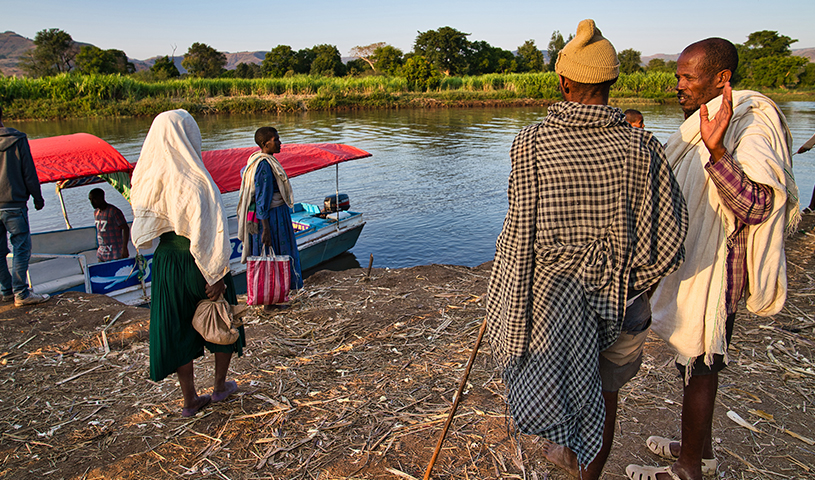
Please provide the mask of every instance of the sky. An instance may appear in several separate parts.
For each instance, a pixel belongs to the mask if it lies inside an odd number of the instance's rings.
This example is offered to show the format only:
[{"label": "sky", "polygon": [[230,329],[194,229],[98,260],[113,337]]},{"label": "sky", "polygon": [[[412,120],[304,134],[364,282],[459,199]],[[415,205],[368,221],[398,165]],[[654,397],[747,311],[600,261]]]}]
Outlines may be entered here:
[{"label": "sky", "polygon": [[118,0],[0,0],[0,32],[11,31],[31,39],[41,30],[55,27],[68,32],[75,41],[93,44],[101,48],[123,50],[129,57],[141,60],[160,55],[183,55],[193,42],[204,43],[222,52],[267,51],[278,45],[288,45],[297,50],[321,44],[335,45],[344,57],[355,46],[384,42],[406,52],[411,51],[417,33],[449,26],[469,34],[469,41],[485,41],[494,46],[513,51],[527,40],[534,40],[539,49],[545,49],[554,30],[559,30],[565,37],[574,32],[580,20],[591,17],[618,51],[630,48],[640,51],[643,56],[679,53],[689,43],[715,35],[742,44],[753,31],[772,30],[800,41],[792,44],[792,49],[815,47],[815,0],[789,0],[784,4],[763,0],[687,0],[683,2],[586,0],[560,1],[413,0],[396,2],[389,0],[306,0],[282,2],[278,0],[229,2],[208,0],[144,0],[129,2]]}]

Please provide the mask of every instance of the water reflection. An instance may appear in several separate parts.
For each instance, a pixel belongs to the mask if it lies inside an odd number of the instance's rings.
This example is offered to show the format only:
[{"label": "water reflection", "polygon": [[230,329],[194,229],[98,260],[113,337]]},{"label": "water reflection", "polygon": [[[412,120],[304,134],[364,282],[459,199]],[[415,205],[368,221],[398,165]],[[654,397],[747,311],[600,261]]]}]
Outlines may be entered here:
[{"label": "water reflection", "polygon": [[[491,260],[507,207],[506,188],[510,166],[508,152],[515,134],[523,127],[541,120],[545,115],[545,108],[483,108],[475,109],[435,109],[338,112],[313,112],[279,115],[235,115],[197,116],[206,149],[252,146],[254,130],[263,124],[277,127],[283,142],[298,143],[329,142],[350,144],[371,152],[372,157],[342,164],[339,168],[340,192],[350,195],[352,209],[364,212],[368,222],[353,252],[356,265],[367,267],[369,255],[374,253],[376,267],[401,267],[432,263],[447,263],[473,266]],[[31,139],[87,131],[115,145],[130,161],[136,161],[152,118],[70,120],[55,122],[8,122],[8,126],[27,132]],[[317,203],[335,191],[335,168],[330,168],[292,179],[296,200]],[[644,113],[646,127],[664,143],[684,120],[678,106],[639,106],[633,106]],[[794,102],[780,105],[789,119],[795,150],[815,132],[815,102]],[[30,213],[33,230],[40,231],[64,228],[53,187],[45,184],[46,210]],[[803,204],[808,204],[815,177],[815,151],[793,157]],[[87,199],[87,187],[66,191],[65,198],[74,225],[92,225],[92,212]],[[110,188],[107,197],[131,218],[128,204]],[[236,211],[237,193],[224,195],[228,213]]]}]

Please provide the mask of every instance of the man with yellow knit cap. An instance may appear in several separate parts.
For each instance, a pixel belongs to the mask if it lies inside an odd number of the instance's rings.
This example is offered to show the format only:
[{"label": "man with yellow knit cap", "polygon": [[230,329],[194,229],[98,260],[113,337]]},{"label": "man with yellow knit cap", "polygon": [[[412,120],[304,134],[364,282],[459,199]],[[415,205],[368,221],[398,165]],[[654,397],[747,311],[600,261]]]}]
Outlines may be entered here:
[{"label": "man with yellow knit cap", "polygon": [[613,441],[618,389],[637,373],[651,315],[646,291],[684,260],[683,242],[687,226],[687,213],[681,191],[665,160],[662,146],[649,132],[629,126],[621,109],[608,106],[609,91],[620,72],[615,49],[590,19],[579,23],[576,36],[560,52],[555,67],[564,101],[551,105],[543,122],[526,127],[516,136],[511,149],[512,170],[509,179],[508,212],[498,239],[487,304],[488,330],[495,361],[502,371],[512,418],[520,431],[545,437],[545,457],[582,478],[599,479]]}]

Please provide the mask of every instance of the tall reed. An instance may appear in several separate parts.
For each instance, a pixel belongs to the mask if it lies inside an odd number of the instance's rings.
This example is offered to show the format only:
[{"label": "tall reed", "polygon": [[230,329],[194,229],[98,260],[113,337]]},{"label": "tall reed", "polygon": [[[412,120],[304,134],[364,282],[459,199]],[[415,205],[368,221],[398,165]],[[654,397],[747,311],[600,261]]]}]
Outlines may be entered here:
[{"label": "tall reed", "polygon": [[[407,93],[411,90],[407,81],[401,77],[372,76],[335,78],[304,75],[282,78],[239,79],[229,78],[203,79],[197,78],[175,79],[152,83],[136,80],[131,77],[119,75],[87,75],[64,74],[37,79],[10,77],[0,77],[0,101],[49,99],[65,101],[86,98],[105,101],[114,100],[156,98],[198,99],[216,97],[315,95],[324,88],[336,93],[369,95],[375,92],[394,93]],[[542,98],[552,97],[557,92],[557,78],[554,72],[516,74],[490,74],[478,76],[444,77],[435,91],[492,92],[502,90],[513,92],[519,97]],[[661,72],[657,73],[622,75],[612,89],[615,94],[656,96],[671,92],[675,84],[673,74]]]}]

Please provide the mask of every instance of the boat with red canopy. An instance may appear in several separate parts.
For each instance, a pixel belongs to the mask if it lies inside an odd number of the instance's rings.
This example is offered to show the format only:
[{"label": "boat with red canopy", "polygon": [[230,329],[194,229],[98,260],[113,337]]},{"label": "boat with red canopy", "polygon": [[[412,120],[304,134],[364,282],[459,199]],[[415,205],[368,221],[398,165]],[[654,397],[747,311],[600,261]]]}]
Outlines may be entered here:
[{"label": "boat with red canopy", "polygon": [[[100,263],[96,261],[96,232],[94,226],[71,228],[61,190],[106,181],[129,200],[130,176],[135,165],[130,163],[112,146],[103,140],[87,133],[29,140],[40,183],[55,183],[67,229],[32,234],[32,262],[28,271],[32,286],[38,293],[56,293],[72,290],[107,294],[129,304],[143,303],[149,296],[152,251],[143,251],[136,257]],[[306,203],[295,203],[292,215],[303,270],[309,269],[346,251],[354,246],[365,223],[361,213],[348,211],[347,197],[339,193],[337,186],[334,195],[327,197],[322,206]],[[352,146],[342,144],[320,143],[316,144],[284,144],[276,157],[291,178],[351,160],[368,157],[369,153]],[[206,151],[201,154],[205,165],[222,194],[240,190],[241,171],[250,155],[258,150],[257,146]],[[246,268],[240,261],[242,246],[236,237],[237,219],[233,216],[228,219],[232,246],[231,267],[239,285]]]}]

